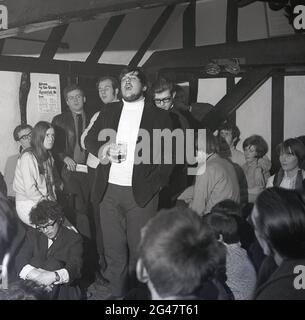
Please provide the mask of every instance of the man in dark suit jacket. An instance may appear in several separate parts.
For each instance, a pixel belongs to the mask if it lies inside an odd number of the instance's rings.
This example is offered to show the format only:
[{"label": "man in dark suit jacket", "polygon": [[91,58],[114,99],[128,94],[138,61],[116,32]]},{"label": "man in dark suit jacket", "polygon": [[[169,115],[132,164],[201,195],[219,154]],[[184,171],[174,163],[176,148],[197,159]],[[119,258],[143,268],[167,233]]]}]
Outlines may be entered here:
[{"label": "man in dark suit jacket", "polygon": [[[110,283],[110,296],[115,297],[123,297],[134,284],[138,244],[140,240],[140,231],[149,219],[155,215],[157,208],[159,191],[166,184],[172,169],[173,165],[154,161],[160,156],[159,160],[172,155],[166,154],[160,150],[153,150],[153,135],[160,137],[161,130],[168,128],[170,133],[172,129],[172,123],[167,113],[152,106],[143,96],[147,88],[145,74],[138,68],[127,68],[122,71],[120,78],[123,101],[113,103],[100,114],[88,134],[85,140],[86,147],[89,152],[100,158],[101,164],[97,167],[95,181],[92,192],[93,201],[101,201],[100,208],[101,223],[107,267],[104,274]],[[110,141],[98,141],[101,134],[109,135]],[[148,160],[143,162],[139,161],[140,158]],[[141,143],[142,149],[138,148]],[[164,148],[165,152],[169,150]]]},{"label": "man in dark suit jacket", "polygon": [[78,171],[78,164],[86,165],[87,152],[81,146],[80,139],[82,133],[89,123],[90,117],[84,110],[84,106],[86,99],[82,90],[78,85],[70,85],[64,89],[64,98],[70,110],[54,117],[52,123],[55,129],[56,137],[53,152],[56,163],[64,183],[64,192],[71,194],[75,197],[75,216],[69,217],[79,230],[81,234],[90,237],[89,225],[87,216],[89,192],[89,187],[87,173]]},{"label": "man in dark suit jacket", "polygon": [[27,280],[31,280],[41,285],[45,285],[51,293],[52,299],[67,300],[80,299],[81,295],[80,290],[75,282],[81,275],[83,246],[82,248],[82,239],[79,234],[63,225],[64,214],[61,208],[55,201],[47,200],[43,200],[30,212],[30,219],[33,224],[36,225],[36,229],[28,230],[25,240],[16,258],[16,268],[20,278]]}]

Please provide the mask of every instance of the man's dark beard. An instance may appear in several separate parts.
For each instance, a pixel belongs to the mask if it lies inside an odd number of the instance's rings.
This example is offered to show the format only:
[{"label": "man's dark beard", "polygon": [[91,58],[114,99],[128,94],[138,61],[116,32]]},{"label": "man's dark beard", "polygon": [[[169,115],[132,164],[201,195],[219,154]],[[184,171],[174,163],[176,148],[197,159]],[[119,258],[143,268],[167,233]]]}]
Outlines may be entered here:
[{"label": "man's dark beard", "polygon": [[123,99],[128,102],[133,102],[137,100],[143,96],[143,92],[142,91],[137,94],[134,94],[130,96],[127,97],[123,96]]}]

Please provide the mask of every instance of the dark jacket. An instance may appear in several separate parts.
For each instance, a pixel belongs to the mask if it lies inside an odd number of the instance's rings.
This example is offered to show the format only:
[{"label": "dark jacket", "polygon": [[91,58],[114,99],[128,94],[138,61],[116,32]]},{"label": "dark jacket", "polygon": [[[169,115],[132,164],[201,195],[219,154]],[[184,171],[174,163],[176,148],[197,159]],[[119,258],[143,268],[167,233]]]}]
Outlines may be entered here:
[{"label": "dark jacket", "polygon": [[29,230],[26,235],[25,241],[16,258],[16,270],[18,275],[25,265],[29,264],[36,268],[41,268],[49,271],[53,271],[64,268],[69,272],[69,283],[56,286],[53,290],[59,289],[63,289],[58,298],[64,299],[69,297],[73,299],[77,298],[76,295],[75,290],[70,290],[75,284],[75,280],[81,277],[83,246],[81,236],[77,233],[68,229],[64,226],[61,226],[55,241],[48,249],[48,238],[42,233],[35,229]]},{"label": "dark jacket", "polygon": [[[52,121],[52,125],[54,126],[55,132],[55,141],[53,151],[53,155],[60,173],[62,168],[64,158],[67,156],[73,159],[74,157],[74,150],[76,142],[76,133],[74,121],[73,116],[70,110],[66,112],[55,116]],[[88,125],[91,118],[89,114],[85,112],[86,120],[86,126]]]},{"label": "dark jacket", "polygon": [[[301,259],[299,260],[284,260],[280,266],[276,270],[265,283],[258,288],[255,294],[255,300],[305,300],[305,288],[298,289],[294,288],[294,283],[297,276],[305,278],[305,274],[299,275],[301,273],[294,273],[295,266],[300,265],[305,266],[305,259]],[[300,283],[304,283],[303,279]],[[298,283],[301,281],[297,281]]]},{"label": "dark jacket", "polygon": [[[145,102],[141,121],[140,125],[140,129],[145,129],[148,133],[150,137],[150,164],[146,164],[142,163],[134,165],[132,181],[133,192],[135,200],[140,207],[144,207],[160,190],[167,182],[174,164],[161,164],[153,163],[153,129],[168,129],[172,130],[172,124],[167,111],[156,108],[149,103]],[[98,157],[99,150],[103,145],[109,141],[98,141],[98,135],[102,129],[112,129],[117,132],[120,117],[123,106],[123,102],[115,102],[105,108],[103,113],[101,112],[85,139],[85,144],[87,151]],[[93,202],[100,202],[107,188],[110,168],[111,164],[101,164],[97,167],[95,179],[92,190],[91,197]],[[137,143],[142,142],[139,136]],[[175,155],[175,148],[171,154]],[[164,152],[160,158],[163,159]],[[174,156],[172,161],[175,162]],[[146,149],[149,147],[145,145]]]}]

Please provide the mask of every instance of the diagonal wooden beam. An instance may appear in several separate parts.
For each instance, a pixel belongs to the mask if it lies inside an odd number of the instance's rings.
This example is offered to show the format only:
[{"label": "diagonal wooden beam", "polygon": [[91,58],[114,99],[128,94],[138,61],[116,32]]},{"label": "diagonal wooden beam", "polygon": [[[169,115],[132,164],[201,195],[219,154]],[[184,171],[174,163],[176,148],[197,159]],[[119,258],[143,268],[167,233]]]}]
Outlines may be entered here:
[{"label": "diagonal wooden beam", "polygon": [[149,34],[137,52],[131,60],[129,64],[129,66],[136,66],[139,64],[145,53],[151,45],[165,25],[175,8],[175,5],[171,5],[166,7],[153,26]]},{"label": "diagonal wooden beam", "polygon": [[216,130],[221,123],[225,120],[241,106],[262,84],[269,78],[272,73],[272,68],[258,68],[251,71],[247,72],[239,82],[232,88],[230,92],[225,95],[215,106],[207,115],[204,119],[204,126],[211,129],[212,131]]},{"label": "diagonal wooden beam", "polygon": [[185,10],[183,16],[183,48],[191,48],[195,47],[196,43],[196,2],[197,1],[191,0],[189,5],[188,6]]},{"label": "diagonal wooden beam", "polygon": [[90,53],[86,60],[87,63],[91,63],[93,64],[97,63],[101,56],[104,51],[105,51],[122,22],[125,16],[126,15],[119,15],[110,18],[103,30],[94,47]]},{"label": "diagonal wooden beam", "polygon": [[61,43],[61,41],[64,36],[67,29],[69,25],[68,24],[64,24],[53,28],[49,37],[41,52],[40,57],[40,58],[52,60],[54,57]]}]

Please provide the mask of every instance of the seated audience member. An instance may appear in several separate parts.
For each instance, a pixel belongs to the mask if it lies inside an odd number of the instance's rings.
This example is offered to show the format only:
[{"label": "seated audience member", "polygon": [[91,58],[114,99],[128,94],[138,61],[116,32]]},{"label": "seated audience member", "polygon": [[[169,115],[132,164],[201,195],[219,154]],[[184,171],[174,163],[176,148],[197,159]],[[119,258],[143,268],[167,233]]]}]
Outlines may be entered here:
[{"label": "seated audience member", "polygon": [[218,136],[219,136],[223,137],[229,146],[230,148],[231,154],[230,158],[232,162],[238,164],[241,168],[245,163],[245,158],[243,153],[239,150],[236,147],[240,139],[240,131],[238,127],[234,124],[227,122],[226,122],[219,127],[218,132]]},{"label": "seated audience member", "polygon": [[238,224],[235,218],[232,214],[228,214],[214,210],[210,215],[206,216],[206,220],[215,232],[215,234],[218,239],[223,241],[226,247],[226,266],[227,284],[231,290],[236,300],[248,300],[252,299],[254,293],[256,282],[256,272],[254,267],[247,254],[247,251],[241,247]]},{"label": "seated audience member", "polygon": [[147,284],[153,300],[162,299],[193,299],[214,300],[221,299],[221,292],[225,297],[223,285],[217,280],[220,273],[224,268],[225,262],[225,248],[216,238],[213,232],[208,225],[203,222],[198,215],[188,208],[173,208],[169,210],[162,210],[153,218],[152,218],[142,230],[139,258],[137,265],[137,275],[139,280]]},{"label": "seated audience member", "polygon": [[83,246],[82,248],[82,239],[80,235],[64,226],[63,221],[64,217],[62,209],[55,201],[49,200],[42,200],[30,211],[30,221],[37,229],[31,229],[27,232],[25,241],[21,249],[16,258],[16,267],[20,278],[33,281],[40,285],[46,286],[51,294],[51,298],[55,300],[73,300],[81,298],[80,290],[75,280],[79,279],[81,275]]},{"label": "seated audience member", "polygon": [[271,275],[268,280],[257,289],[255,295],[256,300],[305,300],[305,290],[303,290],[304,278],[304,274],[297,266],[305,266],[305,204],[300,193],[294,190],[286,190],[282,188],[273,187],[265,190],[259,195],[255,203],[251,216],[255,229],[256,236],[266,255],[274,258],[277,268]]},{"label": "seated audience member", "polygon": [[17,222],[11,205],[5,196],[0,192],[0,289],[8,289],[8,275],[9,271],[8,268],[11,257],[13,242],[13,240],[16,234],[17,228]]},{"label": "seated audience member", "polygon": [[261,136],[257,135],[252,135],[246,139],[243,143],[243,147],[245,158],[245,163],[242,167],[244,171],[245,175],[247,179],[248,189],[248,196],[249,202],[253,203],[260,192],[265,188],[267,181],[270,176],[269,171],[271,167],[271,161],[265,156],[268,150],[268,146],[265,140]]},{"label": "seated audience member", "polygon": [[277,147],[277,149],[281,166],[279,172],[272,176],[268,179],[266,187],[278,186],[287,189],[295,189],[303,191],[303,185],[302,183],[305,177],[305,171],[301,169],[305,160],[305,146],[300,140],[291,138],[286,140]]},{"label": "seated audience member", "polygon": [[7,187],[7,196],[12,199],[16,198],[15,197],[15,192],[13,188],[13,183],[14,179],[15,171],[17,164],[18,159],[23,151],[29,148],[30,148],[32,129],[31,125],[25,124],[27,125],[19,125],[14,129],[13,134],[14,139],[17,143],[19,147],[19,153],[11,156],[7,159],[4,172],[4,177]]},{"label": "seated audience member", "polygon": [[[214,205],[223,200],[230,199],[239,203],[240,199],[240,191],[239,184],[235,170],[232,164],[227,160],[218,155],[219,150],[217,140],[215,136],[211,132],[207,131],[206,137],[205,141],[197,141],[198,149],[198,166],[195,185],[188,188],[180,195],[178,199],[189,203],[190,208],[192,209],[200,215],[209,213]],[[200,136],[198,139],[202,139]]]},{"label": "seated audience member", "polygon": [[240,239],[241,245],[241,247],[248,251],[250,245],[254,242],[255,238],[254,230],[253,229],[249,222],[243,218],[242,219],[242,214],[241,209],[239,204],[231,200],[223,200],[215,205],[211,210],[211,214],[215,213],[219,213],[227,215],[232,215],[236,221],[236,222],[238,226],[238,234]]},{"label": "seated audience member", "polygon": [[22,152],[18,160],[15,172],[13,187],[16,193],[16,208],[18,216],[21,220],[21,221],[30,226],[29,214],[32,207],[40,200],[45,197],[52,199],[56,199],[56,189],[61,189],[62,185],[54,165],[54,160],[50,151],[52,148],[54,143],[55,135],[53,126],[49,123],[44,121],[40,121],[35,126],[32,131],[31,147]]}]

